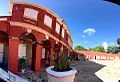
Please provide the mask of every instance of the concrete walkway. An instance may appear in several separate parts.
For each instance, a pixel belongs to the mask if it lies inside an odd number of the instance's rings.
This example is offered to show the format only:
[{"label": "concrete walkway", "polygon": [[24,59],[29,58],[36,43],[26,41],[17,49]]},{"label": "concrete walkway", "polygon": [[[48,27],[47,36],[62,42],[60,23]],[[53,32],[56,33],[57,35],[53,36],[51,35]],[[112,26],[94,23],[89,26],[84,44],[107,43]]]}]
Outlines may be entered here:
[{"label": "concrete walkway", "polygon": [[95,61],[76,61],[71,65],[74,66],[77,70],[78,71],[76,75],[75,80],[74,82],[119,82],[120,78],[120,60],[116,59],[118,60],[113,60],[107,61],[103,60]]},{"label": "concrete walkway", "polygon": [[104,68],[95,73],[97,76],[105,82],[119,82],[120,78],[120,60],[115,60],[111,61],[94,61],[96,62],[103,65],[106,65]]},{"label": "concrete walkway", "polygon": [[78,71],[76,75],[75,80],[74,82],[103,82],[100,78],[95,75],[96,72],[100,70],[105,66],[100,64],[99,64],[92,61],[76,61],[71,65],[74,66],[77,70]]}]

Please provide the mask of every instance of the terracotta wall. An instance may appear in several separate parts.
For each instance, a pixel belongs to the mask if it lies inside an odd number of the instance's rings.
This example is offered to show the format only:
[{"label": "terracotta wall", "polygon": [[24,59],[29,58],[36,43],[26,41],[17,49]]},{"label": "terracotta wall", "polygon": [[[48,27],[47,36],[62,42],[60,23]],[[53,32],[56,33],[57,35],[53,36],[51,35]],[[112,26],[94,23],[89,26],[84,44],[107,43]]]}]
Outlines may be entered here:
[{"label": "terracotta wall", "polygon": [[[61,27],[60,26],[61,30],[60,28],[60,34],[56,33],[55,28],[56,30],[56,22],[58,22],[56,17],[51,14],[47,11],[44,10],[40,8],[35,7],[30,5],[16,4],[13,6],[12,16],[11,21],[14,21],[27,23],[32,24],[39,27],[40,28],[41,28],[54,35],[55,37],[64,42],[68,45],[68,41],[66,39],[66,33],[67,33],[65,28],[65,34],[64,32],[65,36],[64,39],[62,36],[61,38],[61,33],[63,26],[63,25],[59,23]],[[33,20],[23,17],[25,8],[29,8],[34,9],[38,11],[39,11],[37,19],[39,19],[37,21]],[[44,24],[44,16],[47,15],[52,18],[52,29],[51,29],[47,26]]]}]

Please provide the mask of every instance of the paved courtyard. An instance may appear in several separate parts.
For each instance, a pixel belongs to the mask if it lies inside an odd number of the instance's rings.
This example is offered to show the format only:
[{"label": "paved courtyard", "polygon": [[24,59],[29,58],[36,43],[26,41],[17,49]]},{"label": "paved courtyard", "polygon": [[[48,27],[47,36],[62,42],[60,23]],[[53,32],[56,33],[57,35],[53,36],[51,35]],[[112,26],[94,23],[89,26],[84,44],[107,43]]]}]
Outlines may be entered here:
[{"label": "paved courtyard", "polygon": [[74,66],[77,70],[78,71],[76,75],[76,77],[74,82],[103,82],[100,78],[95,75],[95,73],[104,67],[104,65],[98,64],[94,62],[90,61],[75,61],[72,66]]},{"label": "paved courtyard", "polygon": [[99,61],[82,61],[82,62],[80,61],[74,62],[73,66],[78,70],[78,73],[76,75],[75,82],[118,82],[119,79],[120,81],[120,60],[106,61],[102,61],[103,60]]},{"label": "paved courtyard", "polygon": [[[72,65],[73,66],[78,70],[76,71],[78,71],[76,75],[75,80],[74,82],[118,82],[119,79],[120,81],[120,60],[115,60],[111,61],[74,61]],[[31,75],[35,77],[33,79],[37,78],[35,79],[38,79],[31,82],[47,82],[47,79],[45,71],[44,73],[42,73],[36,76],[34,75],[35,74]]]},{"label": "paved courtyard", "polygon": [[96,62],[103,65],[106,65],[104,68],[95,73],[98,77],[99,75],[99,79],[100,78],[105,82],[119,82],[120,78],[120,60],[114,60],[112,61],[94,61]]}]

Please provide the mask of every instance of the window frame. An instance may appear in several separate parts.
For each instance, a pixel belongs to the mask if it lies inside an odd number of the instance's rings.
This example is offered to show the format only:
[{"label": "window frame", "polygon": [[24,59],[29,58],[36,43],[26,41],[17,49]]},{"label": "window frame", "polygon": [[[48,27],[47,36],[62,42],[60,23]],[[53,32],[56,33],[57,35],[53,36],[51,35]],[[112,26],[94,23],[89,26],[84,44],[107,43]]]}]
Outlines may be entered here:
[{"label": "window frame", "polygon": [[[44,19],[44,24],[47,26],[52,29],[52,19],[51,17],[45,14]],[[51,23],[49,26],[48,21],[50,21]]]},{"label": "window frame", "polygon": [[65,35],[65,30],[66,29],[62,28],[62,36],[64,39]]},{"label": "window frame", "polygon": [[[56,33],[60,34],[60,24],[57,22],[56,21],[56,30],[55,28]],[[59,27],[57,27],[58,26],[59,24]],[[59,30],[59,31],[58,32],[58,30]]]},{"label": "window frame", "polygon": [[[38,19],[38,17],[39,11],[31,8],[24,8],[24,12],[23,17],[26,18],[31,19],[37,21]],[[36,15],[32,17],[32,14],[31,16],[30,12],[35,13],[33,14],[37,14]],[[30,11],[29,12],[29,13],[26,12]]]}]

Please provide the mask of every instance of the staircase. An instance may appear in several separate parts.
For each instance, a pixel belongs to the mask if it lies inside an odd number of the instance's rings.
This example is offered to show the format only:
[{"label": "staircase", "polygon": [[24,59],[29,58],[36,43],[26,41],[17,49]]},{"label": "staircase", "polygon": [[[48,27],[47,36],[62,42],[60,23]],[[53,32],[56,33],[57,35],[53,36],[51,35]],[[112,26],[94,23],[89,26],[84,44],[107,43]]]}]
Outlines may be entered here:
[{"label": "staircase", "polygon": [[8,73],[1,68],[0,69],[0,77],[2,81],[2,79],[6,82],[30,82],[26,80],[8,71]]}]

